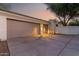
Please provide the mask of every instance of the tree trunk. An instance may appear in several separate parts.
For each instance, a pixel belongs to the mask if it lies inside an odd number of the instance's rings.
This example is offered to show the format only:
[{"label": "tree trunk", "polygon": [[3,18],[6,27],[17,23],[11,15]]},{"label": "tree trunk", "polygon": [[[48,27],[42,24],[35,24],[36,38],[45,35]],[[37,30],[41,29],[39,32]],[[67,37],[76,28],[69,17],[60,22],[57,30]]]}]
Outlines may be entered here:
[{"label": "tree trunk", "polygon": [[67,26],[67,23],[63,21],[61,22],[60,22],[63,26]]},{"label": "tree trunk", "polygon": [[62,25],[67,26],[67,24],[65,23]]}]

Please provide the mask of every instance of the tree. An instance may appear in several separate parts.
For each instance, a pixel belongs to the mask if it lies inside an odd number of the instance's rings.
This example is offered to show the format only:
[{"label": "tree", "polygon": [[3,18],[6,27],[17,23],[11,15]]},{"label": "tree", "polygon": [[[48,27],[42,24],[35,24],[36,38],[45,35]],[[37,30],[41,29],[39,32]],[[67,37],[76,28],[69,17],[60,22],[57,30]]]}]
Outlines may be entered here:
[{"label": "tree", "polygon": [[46,9],[53,11],[51,12],[55,12],[57,17],[58,17],[59,21],[65,26],[67,26],[68,22],[72,19],[78,16],[79,14],[79,4],[77,3],[47,3],[45,4],[49,7]]}]

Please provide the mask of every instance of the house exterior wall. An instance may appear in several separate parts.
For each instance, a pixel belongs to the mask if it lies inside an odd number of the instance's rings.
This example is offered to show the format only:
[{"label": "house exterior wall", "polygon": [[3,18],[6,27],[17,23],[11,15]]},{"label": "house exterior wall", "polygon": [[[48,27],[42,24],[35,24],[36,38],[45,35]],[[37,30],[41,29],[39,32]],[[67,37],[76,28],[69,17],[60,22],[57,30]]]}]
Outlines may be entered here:
[{"label": "house exterior wall", "polygon": [[39,19],[28,16],[22,15],[12,12],[8,11],[10,12],[6,11],[2,11],[1,9],[0,14],[0,40],[7,40],[7,38],[12,38],[19,37],[32,36],[33,32],[32,32],[34,28],[38,28],[37,29],[35,29],[35,31],[37,34],[40,33],[40,25],[39,24],[41,23],[47,25],[48,25],[48,22],[44,20]]},{"label": "house exterior wall", "polygon": [[6,17],[2,16],[0,16],[0,41],[4,41],[7,40],[7,24],[6,26],[7,22]]},{"label": "house exterior wall", "polygon": [[19,20],[31,22],[35,23],[39,23],[48,24],[48,21],[47,21],[40,19],[36,19],[38,18],[31,17],[24,15],[13,12],[9,11],[2,11],[1,9],[0,14],[0,15],[4,16],[8,18]]}]

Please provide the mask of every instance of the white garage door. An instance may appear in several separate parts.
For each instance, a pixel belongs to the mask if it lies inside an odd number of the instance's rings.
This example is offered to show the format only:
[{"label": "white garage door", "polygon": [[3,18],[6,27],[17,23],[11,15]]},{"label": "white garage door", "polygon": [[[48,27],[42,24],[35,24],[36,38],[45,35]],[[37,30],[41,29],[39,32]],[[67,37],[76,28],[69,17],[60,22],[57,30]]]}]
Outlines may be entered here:
[{"label": "white garage door", "polygon": [[19,37],[31,36],[33,31],[34,27],[37,27],[38,28],[38,32],[39,32],[39,24],[38,24],[27,22],[18,21],[9,19],[7,21],[7,26],[8,38],[12,38]]}]

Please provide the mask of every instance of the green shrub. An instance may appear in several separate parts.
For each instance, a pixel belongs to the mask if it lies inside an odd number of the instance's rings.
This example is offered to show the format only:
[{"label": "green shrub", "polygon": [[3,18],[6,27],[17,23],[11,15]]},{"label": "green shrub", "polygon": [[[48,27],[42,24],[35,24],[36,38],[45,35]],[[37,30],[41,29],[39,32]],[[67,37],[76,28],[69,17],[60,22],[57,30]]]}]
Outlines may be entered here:
[{"label": "green shrub", "polygon": [[79,21],[77,20],[75,20],[71,22],[70,21],[69,26],[79,26]]}]

